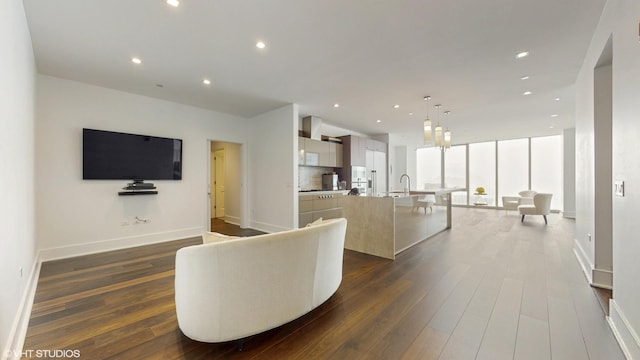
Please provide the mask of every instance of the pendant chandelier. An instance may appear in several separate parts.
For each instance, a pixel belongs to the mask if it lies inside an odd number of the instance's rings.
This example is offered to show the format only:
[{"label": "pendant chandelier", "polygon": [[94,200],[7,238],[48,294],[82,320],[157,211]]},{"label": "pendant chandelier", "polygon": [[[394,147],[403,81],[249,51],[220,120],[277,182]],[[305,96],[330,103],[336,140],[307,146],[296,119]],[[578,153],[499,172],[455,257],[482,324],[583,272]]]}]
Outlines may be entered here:
[{"label": "pendant chandelier", "polygon": [[[443,150],[449,149],[451,146],[451,131],[447,128],[443,132],[443,128],[440,124],[439,120],[439,116],[441,104],[434,105],[438,109],[437,116],[437,124],[434,131],[435,135],[434,146],[439,147]],[[451,112],[449,111],[445,111],[444,114],[446,117]]]},{"label": "pendant chandelier", "polygon": [[426,117],[423,123],[424,133],[424,144],[431,143],[432,139],[432,124],[428,113],[430,96],[424,96],[424,99],[426,103],[426,107],[427,111],[426,113]]},{"label": "pendant chandelier", "polygon": [[439,122],[439,116],[441,104],[436,104],[435,106],[437,110],[437,124],[435,128],[435,146],[440,147],[442,147],[444,143],[443,138],[443,131],[442,127]]},{"label": "pendant chandelier", "polygon": [[[443,145],[445,150],[450,148],[451,146],[451,132],[448,128],[448,125],[444,133],[444,143]],[[447,118],[450,112],[450,111],[445,111],[444,113]]]},{"label": "pendant chandelier", "polygon": [[[429,101],[432,96],[424,96],[424,100],[426,105],[426,117],[423,123],[423,128],[424,144],[427,145],[433,144],[434,146],[439,147],[443,150],[449,149],[451,146],[451,132],[448,127],[444,130],[440,123],[440,112],[441,104],[436,104],[437,114],[436,112],[437,119],[435,128],[432,128],[432,122],[429,118]],[[445,117],[449,115],[450,111],[444,111]]]}]

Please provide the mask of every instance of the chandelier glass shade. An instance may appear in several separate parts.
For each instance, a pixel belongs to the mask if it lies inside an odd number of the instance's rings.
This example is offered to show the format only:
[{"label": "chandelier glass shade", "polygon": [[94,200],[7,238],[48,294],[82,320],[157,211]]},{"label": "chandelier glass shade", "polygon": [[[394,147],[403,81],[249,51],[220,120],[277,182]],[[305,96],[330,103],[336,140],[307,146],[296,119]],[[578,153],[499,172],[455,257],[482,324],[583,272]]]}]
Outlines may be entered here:
[{"label": "chandelier glass shade", "polygon": [[430,143],[432,140],[432,125],[431,120],[427,118],[427,119],[424,120],[424,140],[425,144],[428,143]]},{"label": "chandelier glass shade", "polygon": [[424,100],[426,101],[426,111],[427,109],[425,121],[424,119],[423,124],[423,133],[424,143],[426,144],[431,143],[432,139],[432,123],[430,119],[429,120],[429,116],[428,112],[429,106],[428,101],[432,98],[429,96],[424,96]]},{"label": "chandelier glass shade", "polygon": [[[451,146],[451,133],[447,126],[446,132],[445,130],[444,134],[443,143],[442,145],[443,149],[449,149]],[[444,112],[445,118],[447,118],[450,112],[451,111],[446,111]]]},{"label": "chandelier glass shade", "polygon": [[451,146],[451,131],[447,129],[444,133],[444,145],[445,149],[449,149]]},{"label": "chandelier glass shade", "polygon": [[438,124],[435,128],[435,146],[439,146],[439,147],[443,145],[443,127]]}]

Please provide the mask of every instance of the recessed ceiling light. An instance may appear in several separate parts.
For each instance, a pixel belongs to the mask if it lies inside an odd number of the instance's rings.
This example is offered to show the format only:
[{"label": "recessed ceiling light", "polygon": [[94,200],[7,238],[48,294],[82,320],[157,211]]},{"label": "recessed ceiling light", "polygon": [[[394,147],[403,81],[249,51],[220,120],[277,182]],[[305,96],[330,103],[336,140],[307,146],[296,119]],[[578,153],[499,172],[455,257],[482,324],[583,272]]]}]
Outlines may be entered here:
[{"label": "recessed ceiling light", "polygon": [[401,106],[397,104],[393,106],[396,110],[398,108]]},{"label": "recessed ceiling light", "polygon": [[336,103],[332,106],[335,108],[337,108],[341,106],[337,103]]},{"label": "recessed ceiling light", "polygon": [[180,5],[180,1],[178,0],[166,0],[166,2],[167,4],[172,6],[174,7],[178,7]]},{"label": "recessed ceiling light", "polygon": [[523,76],[519,79],[523,80],[527,80],[531,77],[527,76]]},{"label": "recessed ceiling light", "polygon": [[533,93],[530,91],[527,91],[523,92],[523,95],[530,95]]},{"label": "recessed ceiling light", "polygon": [[376,123],[381,123],[382,121],[378,119],[377,121],[376,119]]},{"label": "recessed ceiling light", "polygon": [[210,85],[211,83],[212,82],[208,79],[203,79],[203,84],[206,85]]},{"label": "recessed ceiling light", "polygon": [[410,112],[409,115],[412,116],[413,114],[413,112]]},{"label": "recessed ceiling light", "polygon": [[135,64],[141,64],[142,62],[142,60],[141,59],[137,57],[134,57],[130,60]]},{"label": "recessed ceiling light", "polygon": [[548,129],[554,129],[554,126],[552,125],[548,127],[550,128]]},{"label": "recessed ceiling light", "polygon": [[560,99],[561,98],[557,97],[556,96],[555,101],[560,101]]},{"label": "recessed ceiling light", "polygon": [[529,54],[529,52],[527,51],[523,51],[518,53],[517,53],[515,57],[518,59],[520,59],[528,56]]},{"label": "recessed ceiling light", "polygon": [[554,118],[560,116],[557,114],[552,114],[551,117]]},{"label": "recessed ceiling light", "polygon": [[259,41],[256,43],[256,47],[260,49],[264,49],[266,46],[265,42]]}]

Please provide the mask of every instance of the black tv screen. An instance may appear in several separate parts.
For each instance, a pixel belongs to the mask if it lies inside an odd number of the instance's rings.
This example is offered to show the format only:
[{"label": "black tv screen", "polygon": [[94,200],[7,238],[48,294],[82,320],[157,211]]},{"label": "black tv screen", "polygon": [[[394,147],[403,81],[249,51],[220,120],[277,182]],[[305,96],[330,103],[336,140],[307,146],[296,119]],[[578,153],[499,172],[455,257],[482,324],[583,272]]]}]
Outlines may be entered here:
[{"label": "black tv screen", "polygon": [[83,179],[124,180],[182,180],[182,140],[142,135],[87,129],[83,129]]}]

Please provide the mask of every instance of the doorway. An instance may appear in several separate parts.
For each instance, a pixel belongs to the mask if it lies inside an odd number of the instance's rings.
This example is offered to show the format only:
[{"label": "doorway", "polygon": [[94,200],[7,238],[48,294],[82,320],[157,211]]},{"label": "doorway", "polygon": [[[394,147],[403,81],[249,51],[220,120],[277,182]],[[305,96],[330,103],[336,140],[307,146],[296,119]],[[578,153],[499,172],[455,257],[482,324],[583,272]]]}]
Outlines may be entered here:
[{"label": "doorway", "polygon": [[242,181],[243,148],[241,144],[218,141],[210,141],[209,154],[210,164],[210,174],[208,183],[209,209],[209,229],[211,229],[211,222],[215,221],[228,223],[236,225],[241,225],[241,205],[243,196]]}]

